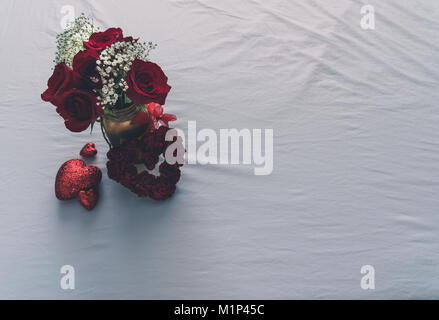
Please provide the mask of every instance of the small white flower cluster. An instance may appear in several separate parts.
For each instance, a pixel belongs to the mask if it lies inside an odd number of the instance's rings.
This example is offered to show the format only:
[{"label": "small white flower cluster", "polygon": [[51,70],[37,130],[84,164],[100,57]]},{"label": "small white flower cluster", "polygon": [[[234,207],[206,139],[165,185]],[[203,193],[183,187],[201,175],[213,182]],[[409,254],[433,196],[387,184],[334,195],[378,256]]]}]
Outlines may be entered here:
[{"label": "small white flower cluster", "polygon": [[57,35],[56,39],[57,43],[57,51],[55,55],[55,65],[63,62],[70,67],[72,66],[72,62],[73,58],[79,51],[83,50],[83,42],[88,40],[91,34],[99,30],[91,23],[90,19],[83,14],[82,14],[73,21],[73,22],[69,24],[65,30],[61,33]]},{"label": "small white flower cluster", "polygon": [[132,61],[136,59],[136,58],[146,60],[149,52],[154,47],[150,42],[149,44],[141,43],[134,41],[116,42],[101,52],[99,60],[96,61],[98,71],[101,77],[103,85],[98,99],[100,104],[106,106],[115,106],[122,94],[122,104],[125,104],[123,94],[128,88],[125,78],[131,67]]}]

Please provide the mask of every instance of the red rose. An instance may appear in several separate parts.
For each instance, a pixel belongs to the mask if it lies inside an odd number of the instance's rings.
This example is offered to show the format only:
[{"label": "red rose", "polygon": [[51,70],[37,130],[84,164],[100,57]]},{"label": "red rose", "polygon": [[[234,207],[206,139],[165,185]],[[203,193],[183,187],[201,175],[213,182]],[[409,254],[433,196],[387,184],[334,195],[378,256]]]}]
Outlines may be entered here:
[{"label": "red rose", "polygon": [[89,41],[83,43],[83,46],[87,49],[95,50],[99,52],[101,51],[115,42],[123,40],[123,31],[119,28],[110,28],[103,32],[98,32],[94,33],[90,36]]},{"label": "red rose", "polygon": [[75,87],[80,85],[81,79],[79,75],[70,68],[64,63],[61,63],[55,66],[54,71],[52,75],[47,82],[48,88],[46,91],[41,94],[41,98],[45,101],[50,102],[56,106],[60,105],[59,104],[59,99],[62,94],[63,93]]},{"label": "red rose", "polygon": [[163,105],[165,104],[166,97],[171,88],[167,83],[168,79],[161,69],[157,64],[150,62],[146,62],[139,59],[135,59],[132,64],[130,70],[127,74],[126,81],[128,86],[127,93],[126,91],[128,97],[137,104],[145,104],[153,102]]},{"label": "red rose", "polygon": [[91,122],[97,119],[103,112],[102,107],[98,106],[96,96],[89,92],[77,89],[72,89],[63,93],[60,98],[60,103],[56,110],[65,120],[65,127],[74,132],[79,132],[84,130],[89,126]]},{"label": "red rose", "polygon": [[94,88],[98,88],[102,86],[102,81],[98,71],[96,69],[96,62],[99,58],[99,54],[93,50],[86,50],[78,52],[74,57],[72,64],[73,70],[83,77],[85,84],[89,87]]}]

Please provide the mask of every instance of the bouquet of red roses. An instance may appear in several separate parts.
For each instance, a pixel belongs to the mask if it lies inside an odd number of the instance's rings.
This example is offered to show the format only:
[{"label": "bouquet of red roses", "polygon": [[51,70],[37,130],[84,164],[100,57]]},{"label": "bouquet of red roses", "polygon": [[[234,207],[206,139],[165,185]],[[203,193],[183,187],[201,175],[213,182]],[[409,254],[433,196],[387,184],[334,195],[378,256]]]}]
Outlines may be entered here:
[{"label": "bouquet of red roses", "polygon": [[[54,72],[48,81],[48,88],[41,96],[43,100],[51,103],[56,106],[56,110],[65,121],[65,125],[70,131],[77,132],[84,131],[92,123],[105,113],[110,114],[115,110],[124,108],[132,103],[145,105],[151,103],[164,105],[167,95],[171,88],[167,83],[168,79],[161,68],[156,64],[147,60],[148,54],[156,46],[151,43],[142,43],[130,36],[126,38],[120,28],[110,28],[103,32],[98,32],[87,17],[81,15],[64,32],[57,36],[57,49]],[[165,123],[176,119],[170,115],[160,115]]]},{"label": "bouquet of red roses", "polygon": [[[141,196],[151,196],[156,199],[168,198],[175,189],[175,185],[180,175],[179,164],[160,165],[161,176],[157,177],[148,172],[139,174],[133,164],[143,161],[150,170],[158,163],[158,156],[165,152],[164,146],[169,146],[163,133],[168,131],[168,122],[176,120],[175,115],[163,113],[163,107],[171,87],[167,84],[168,79],[160,66],[147,59],[150,51],[157,46],[151,42],[146,43],[125,35],[120,28],[110,28],[100,33],[88,17],[81,15],[62,32],[57,37],[57,49],[53,73],[47,82],[48,88],[41,95],[42,99],[53,104],[57,112],[64,120],[66,128],[74,132],[82,132],[97,122],[103,123],[106,117],[117,118],[118,113],[131,107],[136,107],[131,121],[133,125],[145,124],[143,131],[135,137],[126,138],[110,145],[108,168],[110,177],[126,186]],[[149,145],[143,141],[151,140],[150,136],[163,139]],[[168,189],[158,195],[154,188],[157,184],[160,189]],[[135,156],[128,146],[137,145]],[[130,157],[124,158],[115,156],[129,153]],[[148,181],[147,188],[141,181]],[[172,176],[168,181],[163,177]],[[154,133],[159,130],[159,134]]]}]

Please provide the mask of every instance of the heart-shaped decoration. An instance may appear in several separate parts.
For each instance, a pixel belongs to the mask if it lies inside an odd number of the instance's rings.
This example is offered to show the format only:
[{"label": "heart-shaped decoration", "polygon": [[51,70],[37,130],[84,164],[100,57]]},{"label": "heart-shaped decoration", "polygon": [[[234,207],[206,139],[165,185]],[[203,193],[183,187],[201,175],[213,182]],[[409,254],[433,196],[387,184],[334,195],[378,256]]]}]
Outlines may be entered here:
[{"label": "heart-shaped decoration", "polygon": [[94,143],[88,143],[81,149],[80,154],[83,157],[93,157],[97,154],[97,150]]},{"label": "heart-shaped decoration", "polygon": [[77,159],[73,159],[65,162],[58,171],[55,182],[55,194],[58,199],[62,200],[66,200],[75,198],[81,190],[87,190],[98,185],[103,177],[101,171],[98,167],[92,166],[87,166],[84,161]]},{"label": "heart-shaped decoration", "polygon": [[92,188],[88,190],[80,190],[77,196],[77,198],[79,202],[82,206],[88,210],[92,210],[96,205],[98,200],[98,192],[96,188]]}]

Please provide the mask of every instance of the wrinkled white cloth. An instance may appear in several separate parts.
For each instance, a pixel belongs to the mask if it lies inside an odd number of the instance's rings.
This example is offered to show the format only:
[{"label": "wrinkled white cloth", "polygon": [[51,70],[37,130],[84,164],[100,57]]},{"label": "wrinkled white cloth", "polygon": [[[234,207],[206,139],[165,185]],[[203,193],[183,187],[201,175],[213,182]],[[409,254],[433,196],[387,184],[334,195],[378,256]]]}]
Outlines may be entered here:
[{"label": "wrinkled white cloth", "polygon": [[[124,298],[174,299],[253,298],[264,299],[317,298],[439,298],[439,129],[439,73],[439,1],[367,0],[376,9],[376,30],[363,30],[360,25],[362,1],[347,0],[269,1],[199,1],[71,1],[76,13],[92,15],[101,28],[120,26],[126,34],[159,44],[149,58],[161,65],[172,87],[164,110],[177,115],[176,125],[186,131],[188,120],[197,120],[197,128],[272,128],[274,132],[274,172],[267,176],[255,176],[249,165],[185,165],[176,195],[165,203],[141,199],[106,177],[106,144],[98,130],[76,134],[68,131],[53,106],[40,100],[53,66],[56,34],[61,31],[62,5],[59,1],[3,1],[0,13],[0,144],[0,298],[63,298],[67,299]],[[54,179],[59,166],[68,159],[79,157],[79,151],[86,142],[95,142],[99,152],[96,160],[86,161],[103,169],[100,200],[94,211],[86,212],[75,200],[62,202],[54,197]],[[60,267],[72,264],[76,277],[75,290],[65,291],[60,288]],[[372,265],[375,269],[375,290],[361,290],[361,266]]]}]

